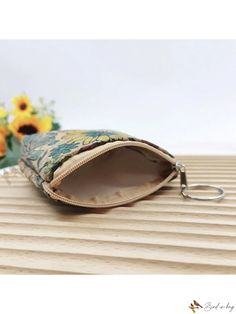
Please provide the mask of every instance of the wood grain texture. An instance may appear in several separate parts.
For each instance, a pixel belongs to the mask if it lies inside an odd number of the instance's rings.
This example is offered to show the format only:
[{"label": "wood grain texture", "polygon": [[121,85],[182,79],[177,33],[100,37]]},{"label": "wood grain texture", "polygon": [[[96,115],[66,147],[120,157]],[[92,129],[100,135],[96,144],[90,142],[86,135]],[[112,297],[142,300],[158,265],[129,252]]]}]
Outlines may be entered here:
[{"label": "wood grain texture", "polygon": [[0,176],[0,274],[236,274],[236,156],[178,156],[187,166],[189,183],[208,183],[222,186],[226,191],[226,198],[218,202],[203,202],[183,199],[179,192],[179,179],[174,180],[155,194],[135,203],[111,209],[84,209],[64,205],[60,205],[49,200],[36,189],[22,176],[11,175],[7,180]]}]

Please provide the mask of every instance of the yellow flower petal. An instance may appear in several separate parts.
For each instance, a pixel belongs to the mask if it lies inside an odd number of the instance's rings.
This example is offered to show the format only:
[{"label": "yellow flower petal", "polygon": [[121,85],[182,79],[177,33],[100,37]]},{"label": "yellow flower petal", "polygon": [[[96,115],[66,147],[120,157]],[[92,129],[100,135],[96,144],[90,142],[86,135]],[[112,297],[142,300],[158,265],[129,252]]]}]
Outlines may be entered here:
[{"label": "yellow flower petal", "polygon": [[7,148],[6,143],[5,137],[1,134],[0,135],[0,157],[2,157],[6,155],[6,146]]},{"label": "yellow flower petal", "polygon": [[17,96],[11,100],[14,106],[13,113],[16,116],[26,117],[27,115],[28,117],[30,116],[33,109],[32,104],[28,96],[26,95],[19,95],[21,96]]},{"label": "yellow flower petal", "polygon": [[51,116],[43,116],[45,117],[41,118],[41,132],[47,132],[51,130],[52,128],[52,120]]},{"label": "yellow flower petal", "polygon": [[9,133],[9,131],[6,125],[0,125],[0,135],[3,135],[4,137],[8,135]]},{"label": "yellow flower petal", "polygon": [[17,138],[21,140],[25,135],[30,135],[35,133],[39,133],[46,132],[50,130],[50,119],[46,117],[42,119],[39,118],[35,116],[27,117],[22,117],[18,116],[10,123],[9,128],[13,135],[17,137]]}]

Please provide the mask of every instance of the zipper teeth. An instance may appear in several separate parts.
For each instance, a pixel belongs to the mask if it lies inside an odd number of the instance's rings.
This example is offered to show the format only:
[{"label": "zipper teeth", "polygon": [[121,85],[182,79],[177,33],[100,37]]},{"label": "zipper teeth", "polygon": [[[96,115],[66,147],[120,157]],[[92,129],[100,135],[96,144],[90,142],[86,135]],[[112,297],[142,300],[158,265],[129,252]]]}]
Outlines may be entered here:
[{"label": "zipper teeth", "polygon": [[67,176],[80,167],[88,162],[105,153],[117,147],[131,146],[140,147],[144,148],[148,146],[148,149],[156,153],[160,156],[162,157],[173,164],[174,165],[176,165],[176,161],[172,158],[158,150],[158,149],[148,145],[148,144],[136,142],[128,142],[128,146],[126,141],[121,143],[117,143],[116,145],[114,144],[111,146],[90,156],[79,162],[74,166],[69,169],[60,175],[55,179],[52,180],[51,183],[53,186],[55,185],[62,180]]},{"label": "zipper teeth", "polygon": [[113,207],[132,202],[142,198],[148,195],[153,193],[163,186],[164,184],[168,182],[176,175],[176,171],[174,170],[171,174],[158,185],[151,189],[146,191],[146,192],[134,197],[130,198],[123,199],[122,201],[110,203],[98,204],[93,205],[95,204],[81,202],[74,200],[69,199],[54,192],[49,189],[47,185],[43,185],[47,193],[51,196],[55,196],[55,199],[58,200],[63,201],[70,204],[80,206],[98,208]]},{"label": "zipper teeth", "polygon": [[60,195],[54,192],[50,188],[50,184],[46,183],[43,184],[44,188],[49,195],[53,198],[64,202],[70,204],[80,206],[90,207],[103,208],[108,207],[112,207],[124,204],[128,202],[132,202],[142,198],[154,192],[160,188],[175,176],[177,172],[175,168],[176,163],[175,159],[170,157],[156,148],[153,147],[145,143],[134,142],[126,141],[127,142],[117,143],[112,145],[86,158],[60,175],[55,179],[50,182],[54,185],[63,179],[71,173],[83,165],[97,157],[115,148],[119,147],[132,146],[137,147],[146,148],[150,150],[171,163],[173,166],[173,170],[167,178],[163,180],[160,184],[151,189],[146,190],[145,192],[137,196],[130,198],[123,199],[122,201],[110,203],[101,204],[97,204],[85,203],[70,199],[66,197]]}]

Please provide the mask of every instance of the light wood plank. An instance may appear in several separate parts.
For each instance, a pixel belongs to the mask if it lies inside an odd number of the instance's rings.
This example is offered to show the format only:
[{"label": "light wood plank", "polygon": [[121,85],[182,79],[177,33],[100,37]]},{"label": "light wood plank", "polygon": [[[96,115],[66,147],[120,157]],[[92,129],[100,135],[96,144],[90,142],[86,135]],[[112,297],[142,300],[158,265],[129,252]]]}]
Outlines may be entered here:
[{"label": "light wood plank", "polygon": [[[219,202],[204,202],[185,200],[179,193],[179,179],[175,180],[159,191],[135,203],[111,209],[86,209],[58,204],[48,199],[28,182],[23,176],[11,176],[6,180],[0,176],[0,274],[236,274],[236,156],[179,156],[178,160],[183,160],[187,167],[189,182],[196,183],[207,183],[223,186],[226,190],[226,198]],[[206,195],[206,191],[201,192]]]}]

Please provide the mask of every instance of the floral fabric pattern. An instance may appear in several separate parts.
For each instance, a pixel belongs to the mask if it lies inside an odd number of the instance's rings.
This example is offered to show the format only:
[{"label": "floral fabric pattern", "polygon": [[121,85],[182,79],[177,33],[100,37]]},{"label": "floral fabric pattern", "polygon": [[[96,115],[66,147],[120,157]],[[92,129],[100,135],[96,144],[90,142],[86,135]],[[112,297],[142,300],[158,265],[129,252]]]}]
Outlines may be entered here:
[{"label": "floral fabric pattern", "polygon": [[108,130],[69,130],[67,131],[53,131],[46,133],[36,134],[25,136],[22,143],[21,158],[19,164],[22,171],[26,176],[31,181],[38,187],[42,189],[42,185],[43,181],[50,182],[53,178],[54,171],[64,162],[69,158],[79,153],[110,142],[119,141],[135,141],[144,142],[157,148],[172,157],[169,153],[157,146],[148,142],[137,139],[124,133]]}]

